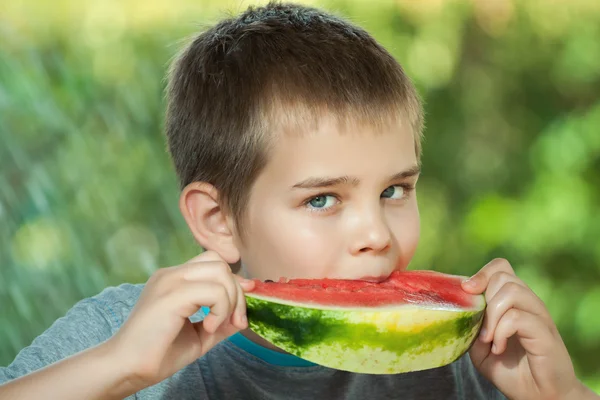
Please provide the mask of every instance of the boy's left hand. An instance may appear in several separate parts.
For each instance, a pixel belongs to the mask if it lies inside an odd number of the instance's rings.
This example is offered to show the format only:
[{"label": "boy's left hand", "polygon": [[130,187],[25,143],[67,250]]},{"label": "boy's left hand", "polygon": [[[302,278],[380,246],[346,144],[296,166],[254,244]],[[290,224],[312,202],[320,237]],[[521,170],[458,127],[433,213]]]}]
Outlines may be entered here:
[{"label": "boy's left hand", "polygon": [[477,295],[485,291],[487,306],[481,333],[478,339],[470,350],[470,357],[476,368],[502,392],[510,399],[562,399],[575,398],[585,391],[581,382],[576,378],[572,362],[564,343],[543,301],[522,281],[517,277],[508,261],[501,259],[494,259],[471,278],[463,283],[464,290]]}]

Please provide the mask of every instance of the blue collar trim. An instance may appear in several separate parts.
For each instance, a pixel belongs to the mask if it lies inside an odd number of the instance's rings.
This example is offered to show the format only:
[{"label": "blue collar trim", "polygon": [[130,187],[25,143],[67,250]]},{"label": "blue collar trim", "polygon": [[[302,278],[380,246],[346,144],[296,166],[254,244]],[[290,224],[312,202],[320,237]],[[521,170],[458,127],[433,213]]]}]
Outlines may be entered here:
[{"label": "blue collar trim", "polygon": [[283,353],[258,345],[239,332],[228,338],[228,340],[239,348],[268,363],[273,365],[291,367],[310,367],[318,365],[290,354]]}]

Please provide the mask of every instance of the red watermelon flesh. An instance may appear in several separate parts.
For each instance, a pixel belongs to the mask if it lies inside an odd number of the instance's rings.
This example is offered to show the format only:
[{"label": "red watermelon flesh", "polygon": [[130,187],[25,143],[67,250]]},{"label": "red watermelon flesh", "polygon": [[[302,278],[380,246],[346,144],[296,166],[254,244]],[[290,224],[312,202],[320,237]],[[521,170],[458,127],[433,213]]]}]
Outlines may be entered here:
[{"label": "red watermelon flesh", "polygon": [[322,307],[361,308],[395,306],[406,304],[417,304],[422,307],[430,305],[437,308],[460,309],[468,309],[477,306],[480,302],[479,296],[474,296],[467,293],[462,289],[461,284],[465,277],[445,274],[440,272],[420,270],[421,271],[395,271],[386,280],[379,282],[360,280],[332,279],[281,279],[277,282],[264,282],[256,280],[255,288],[250,292],[257,296],[308,305],[313,304]]}]

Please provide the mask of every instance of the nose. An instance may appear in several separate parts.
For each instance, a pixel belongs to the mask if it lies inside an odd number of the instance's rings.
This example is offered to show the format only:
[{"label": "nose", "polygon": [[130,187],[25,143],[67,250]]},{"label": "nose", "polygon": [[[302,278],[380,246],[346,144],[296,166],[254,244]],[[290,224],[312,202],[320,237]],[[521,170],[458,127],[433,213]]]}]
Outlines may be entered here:
[{"label": "nose", "polygon": [[359,219],[357,216],[357,222],[355,225],[355,233],[351,242],[350,251],[353,255],[357,255],[365,253],[369,253],[378,254],[386,252],[390,248],[392,237],[390,230],[381,211],[367,215],[363,214]]}]

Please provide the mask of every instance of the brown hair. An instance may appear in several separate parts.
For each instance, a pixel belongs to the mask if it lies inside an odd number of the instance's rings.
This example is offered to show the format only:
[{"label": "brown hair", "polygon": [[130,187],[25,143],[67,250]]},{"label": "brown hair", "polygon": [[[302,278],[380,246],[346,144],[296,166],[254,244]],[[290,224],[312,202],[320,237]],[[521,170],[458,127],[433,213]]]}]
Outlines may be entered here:
[{"label": "brown hair", "polygon": [[243,218],[243,209],[253,183],[267,161],[269,137],[284,130],[300,132],[326,115],[334,116],[339,123],[385,124],[393,119],[407,122],[414,133],[417,158],[421,153],[422,107],[415,89],[397,61],[364,30],[347,21],[317,9],[296,4],[272,2],[262,7],[251,7],[237,17],[224,20],[195,37],[176,58],[171,66],[167,91],[166,133],[170,152],[182,188],[194,181],[209,182],[219,191],[219,200],[233,215],[238,229]]}]

